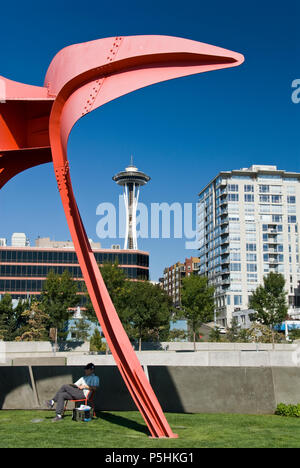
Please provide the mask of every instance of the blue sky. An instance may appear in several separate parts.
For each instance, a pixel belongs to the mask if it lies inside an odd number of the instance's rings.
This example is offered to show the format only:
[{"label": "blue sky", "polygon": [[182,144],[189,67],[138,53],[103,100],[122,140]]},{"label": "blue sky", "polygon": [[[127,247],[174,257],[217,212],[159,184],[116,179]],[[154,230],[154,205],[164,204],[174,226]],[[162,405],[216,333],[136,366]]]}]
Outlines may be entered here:
[{"label": "blue sky", "polygon": [[[196,203],[198,191],[221,170],[230,170],[257,164],[275,164],[281,169],[300,172],[300,142],[299,138],[300,106],[291,102],[292,81],[300,78],[300,47],[299,34],[300,4],[296,1],[274,2],[253,0],[249,2],[231,1],[148,1],[83,2],[54,0],[48,4],[32,1],[7,3],[1,6],[0,51],[1,63],[0,74],[14,80],[41,86],[50,61],[59,50],[68,45],[110,36],[154,34],[183,37],[230,49],[245,54],[245,63],[240,67],[182,78],[148,87],[114,101],[93,112],[77,123],[70,136],[69,153],[73,183],[77,200],[89,236],[97,241],[96,226],[99,219],[95,210],[101,202],[110,202],[117,205],[120,191],[110,177],[125,167],[133,154],[137,166],[151,176],[151,182],[141,190],[141,201],[147,205],[164,202]],[[8,183],[0,192],[0,236],[10,239],[12,232],[26,232],[32,243],[38,235],[62,240],[70,238],[60,201],[52,166],[48,164],[25,172]],[[150,252],[150,278],[157,281],[164,267],[198,252],[185,249],[185,239],[140,239],[139,248]],[[117,239],[101,240],[103,248],[124,241]]]}]

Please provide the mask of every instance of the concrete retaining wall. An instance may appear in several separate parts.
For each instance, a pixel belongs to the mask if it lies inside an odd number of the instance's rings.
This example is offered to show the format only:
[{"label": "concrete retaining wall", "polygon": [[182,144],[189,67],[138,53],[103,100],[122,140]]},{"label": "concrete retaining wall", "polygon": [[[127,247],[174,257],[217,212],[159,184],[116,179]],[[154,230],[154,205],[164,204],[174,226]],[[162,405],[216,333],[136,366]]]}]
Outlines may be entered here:
[{"label": "concrete retaining wall", "polygon": [[[220,343],[197,343],[198,352],[192,352],[193,343],[172,343],[177,349],[166,351],[151,351],[137,352],[138,357],[164,410],[174,412],[231,412],[255,414],[273,413],[278,403],[300,403],[300,345],[276,345],[273,351],[271,345],[260,344]],[[135,410],[136,408],[111,355],[91,355],[88,351],[88,345],[84,344],[72,351],[60,351],[53,357],[50,343],[6,343],[2,348],[2,364],[0,360],[0,409],[27,409],[42,408],[45,400],[52,398],[61,385],[76,381],[83,373],[83,366],[92,361],[96,366],[96,373],[100,378],[100,387],[96,397],[96,408],[100,410]]]},{"label": "concrete retaining wall", "polygon": [[[207,367],[209,366],[216,367],[220,366],[225,367],[261,367],[259,366],[270,367],[280,366],[295,367],[300,366],[300,348],[293,348],[288,351],[280,350],[271,351],[269,350],[264,351],[244,350],[216,350],[192,352],[174,352],[170,351],[166,352],[145,351],[136,353],[142,365],[147,366],[158,366],[162,365],[167,366],[196,366]],[[97,365],[101,366],[110,365],[114,365],[114,361],[113,356],[98,355],[74,356],[71,355],[66,358],[67,365],[85,365],[89,362],[93,361]]]},{"label": "concrete retaining wall", "polygon": [[6,357],[7,360],[12,360],[16,358],[35,357],[52,357],[56,355],[63,357],[71,355],[79,355],[88,354],[90,350],[90,342],[85,342],[73,343],[65,342],[59,343],[57,352],[54,351],[53,347],[51,342],[16,342],[0,342],[3,347]]},{"label": "concrete retaining wall", "polygon": [[[158,366],[149,365],[146,369],[151,384],[161,404],[164,411],[170,412],[213,413],[270,414],[274,412],[276,405],[280,402],[296,404],[300,402],[300,369],[289,367],[238,367]],[[14,366],[10,367],[0,367],[0,409],[32,409],[44,407],[44,401],[53,397],[56,392],[61,385],[76,381],[82,374],[82,366]],[[100,388],[96,395],[96,409],[110,411],[124,411],[137,410],[116,366],[107,365],[96,367],[96,373],[100,379]]]}]

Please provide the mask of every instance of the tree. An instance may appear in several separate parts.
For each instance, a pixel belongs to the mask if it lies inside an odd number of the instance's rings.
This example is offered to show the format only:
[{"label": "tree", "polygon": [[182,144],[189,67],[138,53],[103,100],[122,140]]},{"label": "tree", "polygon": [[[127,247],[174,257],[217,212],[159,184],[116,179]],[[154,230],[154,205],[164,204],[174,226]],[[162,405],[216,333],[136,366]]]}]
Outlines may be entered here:
[{"label": "tree", "polygon": [[30,309],[23,311],[22,315],[28,322],[28,329],[21,334],[23,335],[16,337],[16,341],[44,341],[48,340],[48,331],[47,329],[49,321],[49,316],[40,306],[39,302],[33,302]]},{"label": "tree", "polygon": [[192,275],[183,279],[182,284],[181,301],[182,299],[182,314],[188,321],[188,323],[193,335],[194,351],[196,351],[196,335],[203,323],[207,323],[213,320],[214,306],[214,287],[208,285],[208,279],[204,276]]},{"label": "tree", "polygon": [[274,326],[283,322],[286,318],[288,310],[286,299],[286,293],[284,288],[285,284],[285,280],[282,274],[270,272],[269,275],[265,276],[263,280],[264,285],[259,285],[250,298],[249,303],[249,308],[253,309],[255,312],[249,316],[252,322],[257,322],[269,327],[272,331],[274,339],[275,336],[274,331]]},{"label": "tree", "polygon": [[260,323],[253,323],[250,328],[245,330],[245,337],[247,342],[266,343],[279,343],[283,341],[285,336],[272,330],[267,326]]},{"label": "tree", "polygon": [[75,323],[70,329],[71,333],[72,333],[72,337],[74,337],[76,341],[87,341],[89,335],[90,325],[86,319],[86,315],[81,311],[81,318],[74,319]]},{"label": "tree", "polygon": [[185,330],[181,329],[174,329],[169,331],[168,341],[174,342],[179,341],[185,341],[187,337],[187,333]]},{"label": "tree", "polygon": [[5,294],[2,298],[0,302],[0,339],[3,340],[7,341],[11,341],[10,332],[11,332],[12,324],[11,324],[13,313],[12,297],[8,294]]},{"label": "tree", "polygon": [[90,340],[90,350],[96,352],[106,351],[106,347],[105,343],[102,342],[102,340],[100,332],[98,328],[96,328],[95,327],[94,332]]},{"label": "tree", "polygon": [[16,307],[14,309],[11,323],[12,323],[11,335],[11,339],[14,340],[18,336],[22,335],[28,328],[29,327],[27,318],[23,313],[27,310],[31,308],[31,299],[27,299],[23,300],[19,300]]},{"label": "tree", "polygon": [[0,302],[0,339],[7,341],[14,341],[18,335],[22,334],[26,331],[28,327],[27,319],[22,313],[30,307],[30,300],[19,300],[15,308],[10,294],[5,294]]},{"label": "tree", "polygon": [[227,333],[226,335],[227,341],[232,342],[239,342],[240,340],[240,328],[238,324],[238,321],[236,317],[232,318],[231,327],[227,327]]},{"label": "tree", "polygon": [[[126,280],[126,276],[123,270],[119,267],[117,261],[113,264],[108,262],[103,265],[100,269],[103,279],[116,310],[121,319],[126,297],[128,293],[127,288],[128,281]],[[98,321],[92,304],[89,295],[86,291],[86,298],[87,298],[85,306],[86,308],[86,315],[89,320],[95,323],[98,323]]]},{"label": "tree", "polygon": [[209,341],[212,342],[220,342],[222,340],[222,336],[220,332],[220,328],[217,326],[210,331],[209,337]]},{"label": "tree", "polygon": [[80,296],[77,294],[78,290],[77,283],[71,277],[69,272],[65,270],[62,275],[57,275],[52,269],[48,274],[47,278],[44,284],[41,296],[41,307],[49,316],[49,328],[57,328],[58,332],[58,336],[62,339],[66,338],[67,333],[64,329],[66,321],[70,319],[73,313],[70,309],[76,307],[80,301]]},{"label": "tree", "polygon": [[142,340],[155,341],[160,339],[163,340],[169,335],[170,322],[173,311],[173,306],[171,298],[158,286],[146,281],[144,282],[128,282],[127,288],[126,305],[123,312],[123,325],[128,334],[131,339],[138,339],[139,343],[139,351],[141,347]]}]

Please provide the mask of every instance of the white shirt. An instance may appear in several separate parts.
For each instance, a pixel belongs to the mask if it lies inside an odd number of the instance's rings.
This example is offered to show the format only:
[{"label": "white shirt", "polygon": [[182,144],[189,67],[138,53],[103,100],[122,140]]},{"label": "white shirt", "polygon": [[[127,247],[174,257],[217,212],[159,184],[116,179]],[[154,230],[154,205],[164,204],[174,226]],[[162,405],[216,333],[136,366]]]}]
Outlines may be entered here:
[{"label": "white shirt", "polygon": [[[99,377],[94,374],[91,375],[82,377],[76,382],[75,381],[75,385],[79,387],[80,386],[86,385],[90,387],[98,387],[99,385]],[[83,392],[86,398],[90,391],[91,390],[86,389],[83,389]]]}]

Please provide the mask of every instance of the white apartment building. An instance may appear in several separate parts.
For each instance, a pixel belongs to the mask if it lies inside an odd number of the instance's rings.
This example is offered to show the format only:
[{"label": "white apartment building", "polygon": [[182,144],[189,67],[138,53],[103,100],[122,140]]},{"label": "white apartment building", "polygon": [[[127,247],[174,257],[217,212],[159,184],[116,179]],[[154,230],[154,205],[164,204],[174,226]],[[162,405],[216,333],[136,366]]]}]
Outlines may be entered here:
[{"label": "white apartment building", "polygon": [[198,228],[200,267],[199,274],[206,275],[210,283],[216,286],[215,299],[216,303],[217,321],[222,326],[230,325],[233,312],[248,309],[249,298],[258,285],[263,283],[263,277],[272,271],[284,274],[289,307],[294,307],[295,295],[300,279],[299,247],[300,239],[300,174],[277,170],[276,166],[254,165],[249,168],[221,172],[199,193],[198,212]]}]

